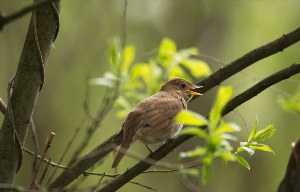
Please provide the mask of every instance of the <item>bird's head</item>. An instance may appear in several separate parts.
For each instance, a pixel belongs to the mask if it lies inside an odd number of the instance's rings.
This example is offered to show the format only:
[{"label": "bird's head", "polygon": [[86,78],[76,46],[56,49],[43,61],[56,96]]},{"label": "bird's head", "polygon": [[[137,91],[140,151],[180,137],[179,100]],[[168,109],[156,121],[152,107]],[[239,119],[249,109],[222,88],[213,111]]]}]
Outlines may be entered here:
[{"label": "bird's head", "polygon": [[162,85],[160,91],[166,91],[172,93],[170,94],[175,94],[179,96],[182,96],[187,102],[195,95],[202,95],[202,94],[195,91],[195,89],[203,87],[201,86],[194,85],[182,78],[173,78],[169,80]]}]

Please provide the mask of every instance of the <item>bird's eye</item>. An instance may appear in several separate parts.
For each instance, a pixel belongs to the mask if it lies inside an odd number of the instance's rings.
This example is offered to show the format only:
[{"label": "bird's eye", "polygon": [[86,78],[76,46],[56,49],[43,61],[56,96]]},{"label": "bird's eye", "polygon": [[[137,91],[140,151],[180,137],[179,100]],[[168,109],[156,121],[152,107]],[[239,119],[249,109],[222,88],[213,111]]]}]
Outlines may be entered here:
[{"label": "bird's eye", "polygon": [[182,83],[180,84],[182,88],[185,88],[186,86],[186,84]]}]

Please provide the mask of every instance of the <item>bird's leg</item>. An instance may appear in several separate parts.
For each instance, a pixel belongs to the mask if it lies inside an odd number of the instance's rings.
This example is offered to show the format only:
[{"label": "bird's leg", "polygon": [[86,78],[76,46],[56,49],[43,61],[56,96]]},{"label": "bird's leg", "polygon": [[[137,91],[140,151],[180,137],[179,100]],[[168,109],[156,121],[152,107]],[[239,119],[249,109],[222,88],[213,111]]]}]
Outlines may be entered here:
[{"label": "bird's leg", "polygon": [[154,152],[146,143],[145,145],[149,151],[150,153],[150,154]]}]

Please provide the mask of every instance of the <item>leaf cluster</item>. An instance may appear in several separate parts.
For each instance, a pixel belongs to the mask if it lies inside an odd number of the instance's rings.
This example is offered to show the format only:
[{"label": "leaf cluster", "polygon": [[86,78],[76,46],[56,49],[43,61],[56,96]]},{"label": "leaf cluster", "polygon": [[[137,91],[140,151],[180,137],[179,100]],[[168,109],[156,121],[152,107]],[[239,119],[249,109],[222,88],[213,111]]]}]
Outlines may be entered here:
[{"label": "leaf cluster", "polygon": [[[274,153],[270,147],[260,142],[262,142],[273,136],[276,131],[273,125],[270,125],[259,131],[257,131],[257,121],[256,121],[248,138],[248,142],[240,142],[240,146],[235,151],[230,141],[235,141],[238,139],[232,134],[241,130],[241,129],[237,124],[230,122],[226,122],[222,120],[222,111],[232,96],[233,92],[233,88],[230,86],[225,86],[218,89],[217,97],[212,108],[208,119],[192,111],[183,111],[177,115],[175,120],[188,126],[181,132],[184,134],[194,135],[205,140],[205,146],[198,146],[194,149],[180,154],[180,158],[198,158],[202,163],[202,182],[207,183],[211,177],[211,166],[214,159],[220,159],[224,162],[237,162],[250,170],[250,166],[246,159],[239,155],[241,152],[246,151],[252,156],[256,150],[259,150]],[[207,127],[207,131],[200,128]],[[192,168],[190,171],[195,172]]]},{"label": "leaf cluster", "polygon": [[181,49],[179,51],[174,41],[165,37],[160,44],[157,52],[154,56],[149,58],[148,62],[135,62],[136,49],[133,45],[129,45],[122,49],[120,45],[120,41],[118,39],[114,39],[110,45],[110,72],[105,72],[102,77],[91,79],[92,84],[106,87],[110,89],[118,88],[119,96],[115,104],[118,110],[117,115],[120,118],[124,118],[137,102],[153,94],[159,90],[161,84],[168,79],[175,77],[181,77],[186,79],[189,81],[210,75],[211,71],[208,65],[203,61],[192,57],[200,51],[196,48]]}]

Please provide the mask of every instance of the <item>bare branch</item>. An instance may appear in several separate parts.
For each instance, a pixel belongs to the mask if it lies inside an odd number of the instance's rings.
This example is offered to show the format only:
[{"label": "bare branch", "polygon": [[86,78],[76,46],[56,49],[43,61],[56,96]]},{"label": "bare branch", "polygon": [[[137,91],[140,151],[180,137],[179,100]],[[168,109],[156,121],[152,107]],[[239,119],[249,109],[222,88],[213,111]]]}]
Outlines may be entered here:
[{"label": "bare branch", "polygon": [[29,189],[32,189],[36,187],[36,180],[38,173],[43,161],[44,161],[46,155],[48,150],[51,146],[53,138],[54,138],[55,134],[54,132],[51,132],[47,139],[45,147],[41,157],[34,172],[31,184]]},{"label": "bare branch", "polygon": [[38,185],[39,187],[42,183],[48,171],[50,165],[51,159],[50,157],[46,165],[42,175],[38,183]]},{"label": "bare branch", "polygon": [[[77,136],[82,125],[82,120],[76,128],[73,135],[67,145],[64,152],[63,152],[61,157],[58,162],[58,164],[62,164],[61,163],[65,157],[67,153],[71,147]],[[57,170],[57,167],[54,168],[56,169],[54,169],[49,177],[48,181],[47,182],[47,186],[52,180],[52,179],[54,176]]]},{"label": "bare branch", "polygon": [[20,18],[26,14],[32,12],[34,10],[35,10],[41,6],[46,5],[44,4],[48,4],[53,0],[43,0],[34,3],[28,6],[23,8],[20,10],[10,15],[6,16],[5,17],[0,15],[0,31],[2,30],[5,25],[19,18]]}]

